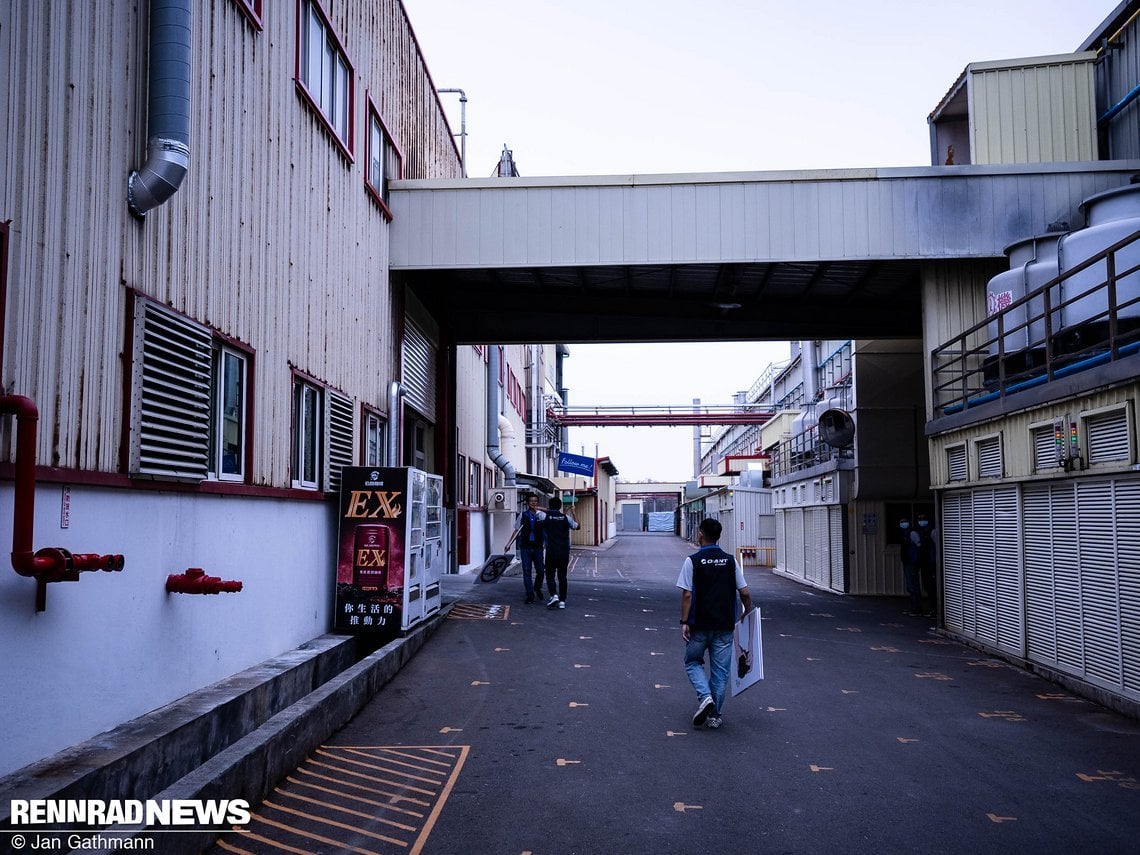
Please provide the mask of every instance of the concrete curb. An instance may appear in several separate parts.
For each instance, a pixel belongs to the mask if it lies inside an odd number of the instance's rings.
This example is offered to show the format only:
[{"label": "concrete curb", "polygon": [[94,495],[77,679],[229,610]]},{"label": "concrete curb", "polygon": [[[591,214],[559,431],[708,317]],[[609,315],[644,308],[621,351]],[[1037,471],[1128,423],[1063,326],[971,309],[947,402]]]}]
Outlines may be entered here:
[{"label": "concrete curb", "polygon": [[[157,801],[187,799],[218,800],[244,799],[254,806],[268,794],[279,779],[295,767],[339,729],[353,718],[398,671],[420,650],[450,612],[452,605],[446,605],[434,616],[410,631],[408,635],[390,642],[279,713],[150,799]],[[196,855],[210,846],[220,833],[217,829],[163,834],[150,851],[160,851],[167,855]],[[126,840],[147,838],[153,830],[157,837],[161,830],[120,826],[110,830],[74,851],[95,852],[122,851],[131,847]],[[38,829],[65,839],[63,831]],[[97,841],[109,841],[104,849]]]}]

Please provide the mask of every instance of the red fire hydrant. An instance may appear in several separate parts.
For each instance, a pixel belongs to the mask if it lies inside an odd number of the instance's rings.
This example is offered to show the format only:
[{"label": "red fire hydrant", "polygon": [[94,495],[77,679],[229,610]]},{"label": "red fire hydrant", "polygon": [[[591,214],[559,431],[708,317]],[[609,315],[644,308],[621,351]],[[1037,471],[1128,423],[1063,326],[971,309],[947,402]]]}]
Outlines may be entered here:
[{"label": "red fire hydrant", "polygon": [[223,592],[240,592],[244,586],[240,580],[224,581],[219,577],[209,576],[200,568],[190,568],[185,573],[168,575],[166,589],[167,593],[217,594]]}]

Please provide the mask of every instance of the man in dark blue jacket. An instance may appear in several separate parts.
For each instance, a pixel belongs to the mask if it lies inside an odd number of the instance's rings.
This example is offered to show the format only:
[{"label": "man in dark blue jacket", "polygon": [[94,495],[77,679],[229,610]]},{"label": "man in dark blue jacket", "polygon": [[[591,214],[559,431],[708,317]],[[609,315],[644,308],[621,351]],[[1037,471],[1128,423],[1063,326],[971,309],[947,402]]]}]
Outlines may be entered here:
[{"label": "man in dark blue jacket", "polygon": [[552,497],[548,503],[548,510],[543,524],[546,542],[545,564],[547,589],[551,596],[546,607],[564,609],[566,605],[567,589],[567,577],[570,554],[570,531],[579,529],[579,524],[573,515],[572,510],[569,514],[562,512],[562,501],[557,497]]},{"label": "man in dark blue jacket", "polygon": [[[732,556],[717,546],[723,526],[716,520],[707,517],[700,523],[698,537],[699,551],[685,559],[676,585],[682,589],[681,606],[681,636],[686,645],[685,669],[698,698],[698,706],[693,718],[693,726],[707,725],[714,729],[721,725],[733,653],[733,632],[736,621],[736,600],[738,595],[745,614],[752,609],[751,597],[741,569]],[[706,675],[704,662],[707,649],[710,673]]]}]

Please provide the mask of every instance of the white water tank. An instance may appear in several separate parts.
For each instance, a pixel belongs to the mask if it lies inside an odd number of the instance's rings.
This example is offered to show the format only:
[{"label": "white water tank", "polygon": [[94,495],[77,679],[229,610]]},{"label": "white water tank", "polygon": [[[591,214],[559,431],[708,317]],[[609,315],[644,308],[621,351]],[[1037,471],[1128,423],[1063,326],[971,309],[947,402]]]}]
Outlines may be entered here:
[{"label": "white water tank", "polygon": [[[1012,244],[1005,249],[1010,268],[991,279],[987,286],[987,315],[992,318],[1012,304],[1041,287],[1057,276],[1059,271],[1058,244],[1065,233],[1058,232],[1025,239]],[[1017,362],[1031,362],[1023,352],[1044,347],[1045,338],[1044,297],[1039,296],[1005,313],[1002,322],[1001,344],[1006,358],[1019,353],[1022,358]],[[998,324],[996,319],[988,323],[989,353],[992,358],[999,355]]]},{"label": "white water tank", "polygon": [[[1140,230],[1140,184],[1134,184],[1093,195],[1080,204],[1088,226],[1064,236],[1059,244],[1059,270],[1064,274],[1121,240]],[[1070,352],[1107,341],[1108,311],[1108,291],[1103,285],[1107,278],[1107,263],[1102,260],[1061,281],[1060,296],[1062,301],[1073,300],[1060,308],[1059,349]],[[1116,279],[1116,304],[1140,298],[1140,270]],[[1140,264],[1140,240],[1114,253],[1116,271],[1126,270]],[[1140,302],[1120,309],[1117,316],[1125,329],[1140,325]],[[1090,294],[1078,296],[1092,289]]]}]

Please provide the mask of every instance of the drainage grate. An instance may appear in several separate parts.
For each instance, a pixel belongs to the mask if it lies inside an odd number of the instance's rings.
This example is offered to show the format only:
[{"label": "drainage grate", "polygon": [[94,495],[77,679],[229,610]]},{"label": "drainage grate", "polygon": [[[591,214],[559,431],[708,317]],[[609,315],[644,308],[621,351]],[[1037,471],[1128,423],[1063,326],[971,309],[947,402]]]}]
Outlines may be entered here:
[{"label": "drainage grate", "polygon": [[458,603],[452,607],[449,618],[467,620],[499,620],[504,621],[509,617],[510,605],[471,603]]},{"label": "drainage grate", "polygon": [[219,838],[215,851],[253,855],[265,853],[327,851],[331,846],[342,852],[415,853],[421,852],[466,760],[470,746],[325,746],[317,750],[268,795],[255,811],[245,831],[236,831]]}]

